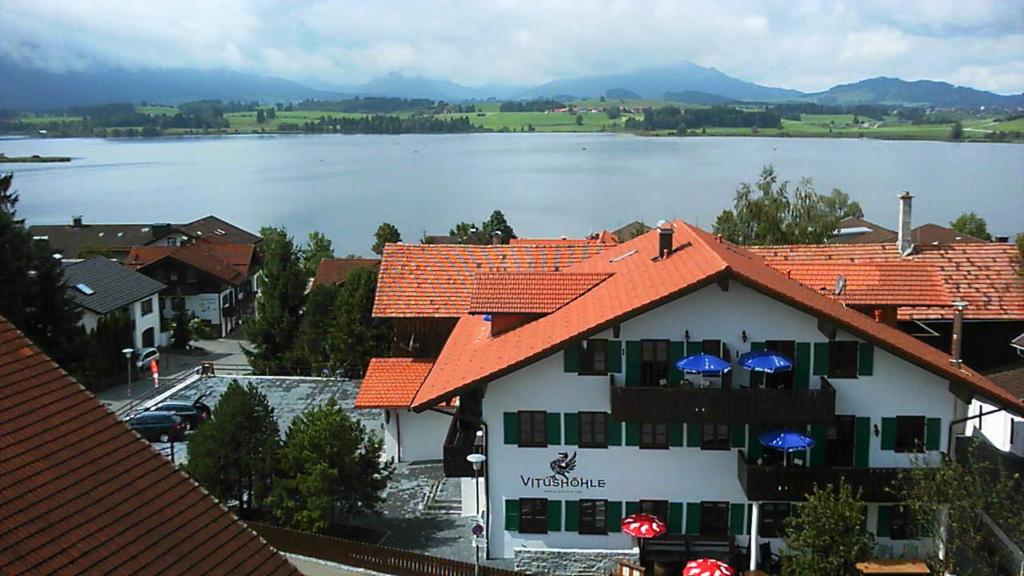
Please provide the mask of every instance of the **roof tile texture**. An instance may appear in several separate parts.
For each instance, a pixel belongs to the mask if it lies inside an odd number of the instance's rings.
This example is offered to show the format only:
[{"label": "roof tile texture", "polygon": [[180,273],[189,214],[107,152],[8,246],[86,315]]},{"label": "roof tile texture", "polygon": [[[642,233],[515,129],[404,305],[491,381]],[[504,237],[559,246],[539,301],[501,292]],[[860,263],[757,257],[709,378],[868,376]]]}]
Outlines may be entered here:
[{"label": "roof tile texture", "polygon": [[601,273],[539,272],[510,273],[506,272],[490,272],[475,275],[469,310],[470,313],[533,313],[546,314],[558,309],[586,292],[608,278],[609,274]]},{"label": "roof tile texture", "polygon": [[[64,280],[72,299],[76,304],[99,314],[104,314],[121,308],[157,293],[164,289],[165,285],[133,270],[121,264],[100,256],[96,256],[83,261],[68,265],[64,269]],[[84,284],[93,290],[94,294],[88,295],[74,287],[78,284]]]},{"label": "roof tile texture", "polygon": [[0,574],[142,574],[299,574],[286,560],[129,429],[4,319],[0,316],[0,543]]},{"label": "roof tile texture", "polygon": [[[853,306],[906,306],[910,305],[948,307],[952,301],[935,267],[929,264],[916,262],[882,262],[876,263],[800,261],[775,266],[793,279],[829,297]],[[841,276],[846,281],[842,293],[836,294],[837,281]]]},{"label": "roof tile texture", "polygon": [[142,271],[148,266],[165,258],[173,259],[202,271],[226,282],[236,284],[243,282],[250,273],[255,254],[255,244],[229,244],[213,243],[201,240],[180,247],[166,246],[143,246],[133,247],[125,261],[125,265],[136,270]]},{"label": "roof tile texture", "polygon": [[433,361],[407,358],[373,358],[370,362],[355,401],[356,408],[379,408],[408,407],[433,365]]}]

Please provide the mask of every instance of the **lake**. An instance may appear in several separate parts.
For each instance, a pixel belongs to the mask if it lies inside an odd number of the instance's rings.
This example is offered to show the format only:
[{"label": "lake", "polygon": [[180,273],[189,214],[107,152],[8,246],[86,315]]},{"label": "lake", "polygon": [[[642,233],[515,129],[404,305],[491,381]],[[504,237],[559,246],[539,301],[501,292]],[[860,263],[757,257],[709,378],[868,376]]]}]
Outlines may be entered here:
[{"label": "lake", "polygon": [[840,139],[694,137],[652,138],[607,134],[470,134],[378,136],[306,135],[231,136],[142,139],[1,139],[0,152],[13,156],[37,154],[74,156],[70,164],[0,164],[0,172],[13,171],[20,198],[19,212],[30,224],[69,223],[72,215],[82,214],[86,223],[185,222],[212,213],[254,232],[264,225],[283,225],[299,239],[318,229],[333,239],[337,254],[370,254],[373,231],[385,219],[397,225],[407,241],[418,241],[425,232],[443,234],[458,221],[483,221],[495,207],[501,209],[520,236],[580,236],[599,229],[612,229],[636,219],[652,224],[662,218],[678,217],[709,229],[719,211],[731,207],[734,190],[741,181],[755,181],[763,164],[774,163],[781,177],[795,182],[807,175],[820,193],[839,187],[861,203],[868,219],[893,229],[897,221],[897,194],[905,189],[915,193],[914,223],[946,223],[970,209],[985,217],[993,234],[1012,235],[1024,229],[1024,145]]}]

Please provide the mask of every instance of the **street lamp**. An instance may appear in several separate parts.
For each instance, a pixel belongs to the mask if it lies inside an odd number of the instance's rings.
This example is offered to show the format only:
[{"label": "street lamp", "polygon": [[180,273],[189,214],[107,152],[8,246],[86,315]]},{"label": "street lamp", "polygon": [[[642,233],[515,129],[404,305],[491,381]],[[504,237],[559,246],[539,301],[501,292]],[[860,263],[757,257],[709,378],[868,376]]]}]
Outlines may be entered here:
[{"label": "street lamp", "polygon": [[122,351],[127,361],[128,367],[128,398],[131,402],[132,395],[131,384],[132,386],[131,369],[131,359],[134,349],[132,348],[124,348]]},{"label": "street lamp", "polygon": [[[480,471],[487,458],[485,454],[479,453],[468,454],[466,458],[471,464],[474,471],[474,479],[476,494],[476,513],[481,522],[481,526],[483,517],[480,508],[480,499],[479,476]],[[479,576],[480,568],[480,545],[475,545],[475,568],[474,572],[475,576]],[[479,530],[474,530],[474,538],[481,535],[476,533]],[[482,431],[478,431],[478,439],[482,437]]]}]

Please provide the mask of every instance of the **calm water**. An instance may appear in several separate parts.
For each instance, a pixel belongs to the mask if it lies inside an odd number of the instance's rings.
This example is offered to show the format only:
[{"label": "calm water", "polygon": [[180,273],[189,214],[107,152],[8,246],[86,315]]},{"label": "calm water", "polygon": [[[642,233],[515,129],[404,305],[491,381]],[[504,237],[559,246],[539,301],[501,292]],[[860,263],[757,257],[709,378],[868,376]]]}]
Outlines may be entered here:
[{"label": "calm water", "polygon": [[459,220],[481,221],[496,207],[503,210],[520,236],[579,235],[641,219],[649,223],[675,216],[709,228],[718,212],[730,206],[738,182],[755,180],[762,165],[773,162],[784,179],[812,177],[819,193],[839,187],[860,201],[869,219],[895,227],[898,192],[908,189],[915,194],[914,221],[946,223],[968,209],[985,216],[994,234],[1013,234],[1024,229],[1024,145],[838,140],[746,138],[644,138],[621,135],[525,134],[487,135],[317,136],[244,136],[142,140],[67,139],[0,139],[0,151],[9,155],[65,155],[77,158],[69,164],[0,164],[0,170],[15,172],[15,186],[21,195],[20,214],[33,224],[70,222],[71,214],[82,214],[87,222],[176,222],[214,213],[253,232],[263,225],[283,225],[299,238],[319,229],[334,239],[336,252],[369,254],[372,233],[381,221],[395,222],[407,240],[418,240],[425,231],[444,233]]}]

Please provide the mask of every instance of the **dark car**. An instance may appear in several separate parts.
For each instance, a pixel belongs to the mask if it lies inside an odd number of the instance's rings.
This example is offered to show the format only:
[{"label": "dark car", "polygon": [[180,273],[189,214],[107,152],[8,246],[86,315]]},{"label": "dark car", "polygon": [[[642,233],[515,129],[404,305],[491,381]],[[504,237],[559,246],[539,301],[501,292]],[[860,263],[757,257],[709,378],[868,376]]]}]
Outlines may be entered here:
[{"label": "dark car", "polygon": [[183,401],[166,401],[158,404],[149,409],[149,411],[160,412],[168,412],[177,415],[185,424],[188,430],[194,430],[210,416],[210,412],[208,407],[201,403],[191,403]]},{"label": "dark car", "polygon": [[129,419],[127,423],[129,427],[151,442],[157,442],[180,441],[184,438],[187,427],[184,421],[178,416],[170,412],[146,411],[138,414]]}]

